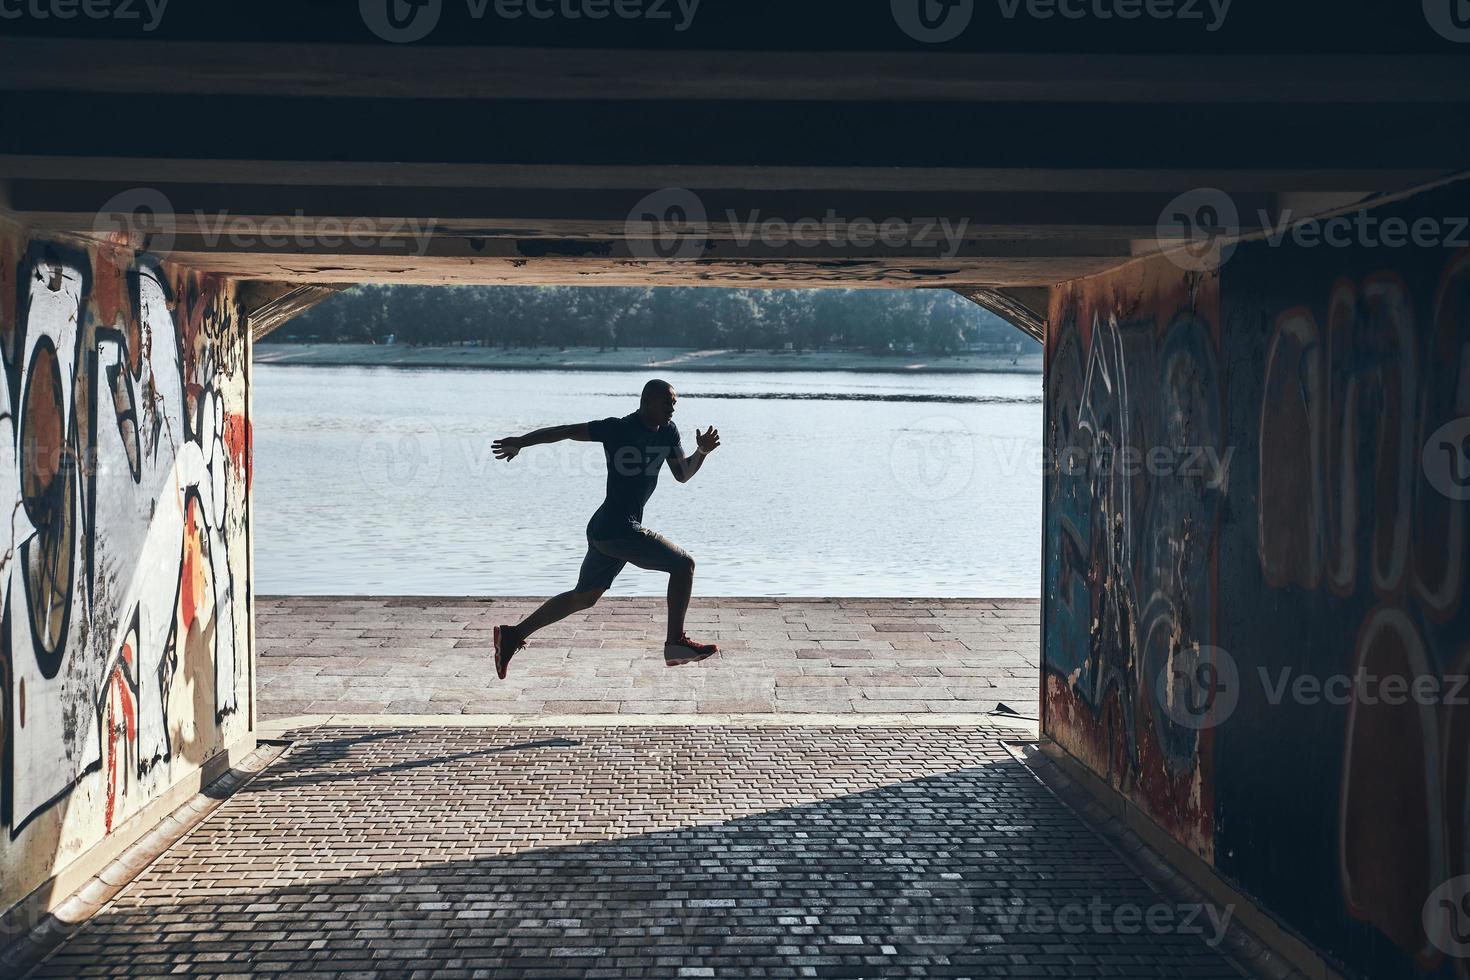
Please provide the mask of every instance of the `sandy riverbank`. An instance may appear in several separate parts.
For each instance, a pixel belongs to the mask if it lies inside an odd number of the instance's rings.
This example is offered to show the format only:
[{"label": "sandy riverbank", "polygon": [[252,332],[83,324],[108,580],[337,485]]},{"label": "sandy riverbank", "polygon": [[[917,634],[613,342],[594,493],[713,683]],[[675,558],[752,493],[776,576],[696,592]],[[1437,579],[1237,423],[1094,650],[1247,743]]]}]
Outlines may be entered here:
[{"label": "sandy riverbank", "polygon": [[1029,343],[1021,355],[967,353],[950,356],[934,356],[915,353],[876,355],[859,352],[786,352],[652,348],[628,348],[600,351],[593,348],[550,348],[412,347],[401,345],[339,344],[262,344],[254,348],[254,361],[259,364],[323,366],[373,366],[415,368],[461,368],[487,370],[532,370],[645,371],[657,368],[672,371],[808,371],[969,373],[974,372],[1041,373],[1043,360],[1040,347]]}]

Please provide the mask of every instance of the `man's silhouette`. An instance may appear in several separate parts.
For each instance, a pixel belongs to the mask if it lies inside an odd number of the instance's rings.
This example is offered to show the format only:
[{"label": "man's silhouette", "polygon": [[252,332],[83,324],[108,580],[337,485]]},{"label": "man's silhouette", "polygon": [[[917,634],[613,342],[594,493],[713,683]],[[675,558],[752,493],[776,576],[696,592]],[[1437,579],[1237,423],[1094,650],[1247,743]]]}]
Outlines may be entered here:
[{"label": "man's silhouette", "polygon": [[688,482],[698,472],[705,458],[720,446],[719,434],[712,426],[704,434],[696,430],[697,448],[694,455],[685,457],[678,428],[671,422],[678,396],[668,381],[652,380],[644,387],[638,411],[625,417],[541,429],[524,436],[500,439],[491,446],[496,458],[511,461],[525,448],[568,440],[602,443],[607,463],[607,496],[587,526],[588,548],[575,589],[550,599],[517,626],[497,626],[494,634],[496,674],[504,680],[510,660],[534,632],[595,605],[627,563],[669,573],[668,602],[668,629],[664,651],[667,666],[676,666],[701,661],[717,652],[716,645],[693,642],[685,631],[685,619],[692,591],[694,560],[686,551],[642,525],[643,508],[656,487],[660,469],[666,464],[678,482]]}]

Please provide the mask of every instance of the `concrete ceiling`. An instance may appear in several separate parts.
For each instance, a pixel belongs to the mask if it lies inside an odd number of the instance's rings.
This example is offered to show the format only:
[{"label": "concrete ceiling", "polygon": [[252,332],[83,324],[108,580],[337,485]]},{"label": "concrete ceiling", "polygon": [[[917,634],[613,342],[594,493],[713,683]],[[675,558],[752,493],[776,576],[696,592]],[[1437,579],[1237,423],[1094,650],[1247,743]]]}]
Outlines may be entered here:
[{"label": "concrete ceiling", "polygon": [[[1009,4],[975,3],[966,31],[945,43],[920,43],[899,27],[895,3],[704,1],[685,31],[655,20],[475,17],[469,0],[442,0],[435,30],[417,43],[385,43],[353,5],[261,1],[168,10],[152,32],[120,21],[0,19],[0,167],[5,209],[40,231],[130,237],[187,265],[249,280],[298,285],[354,282],[913,286],[1035,288],[1094,273],[1179,242],[1158,227],[1180,195],[1205,187],[1227,195],[1246,234],[1290,208],[1299,215],[1411,188],[1470,168],[1470,48],[1439,36],[1416,3],[1349,2],[1297,14],[1236,4],[1219,30],[1202,23],[1005,17]],[[672,0],[645,0],[642,9],[685,10]]]}]

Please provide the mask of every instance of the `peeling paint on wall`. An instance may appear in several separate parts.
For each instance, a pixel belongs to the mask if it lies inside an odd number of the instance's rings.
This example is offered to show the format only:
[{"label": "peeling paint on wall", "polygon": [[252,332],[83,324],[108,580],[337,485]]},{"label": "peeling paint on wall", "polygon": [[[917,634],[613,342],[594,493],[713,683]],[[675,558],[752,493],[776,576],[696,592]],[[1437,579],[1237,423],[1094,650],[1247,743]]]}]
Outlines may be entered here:
[{"label": "peeling paint on wall", "polygon": [[248,495],[248,422],[244,417],[244,326],[228,283],[168,268],[106,245],[87,250],[21,239],[0,229],[0,286],[15,295],[0,300],[4,379],[0,386],[0,509],[10,515],[0,573],[3,644],[0,673],[0,909],[7,908],[208,759],[248,733],[246,538]]},{"label": "peeling paint on wall", "polygon": [[[1216,366],[1220,318],[1218,282],[1213,276],[1186,275],[1165,262],[1133,266],[1116,276],[1070,284],[1054,291],[1048,343],[1048,441],[1056,463],[1048,492],[1047,540],[1059,546],[1047,565],[1047,594],[1052,612],[1047,631],[1046,710],[1050,734],[1202,857],[1211,858],[1213,847],[1209,733],[1178,725],[1153,699],[1155,677],[1172,661],[1214,644],[1216,590],[1213,543],[1222,494],[1205,459],[1226,460],[1221,438],[1222,398]],[[1167,453],[1169,473],[1153,478],[1124,463],[1158,449]]]},{"label": "peeling paint on wall", "polygon": [[[1470,614],[1464,602],[1470,499],[1470,250],[1244,243],[1219,273],[1201,278],[1158,258],[1054,290],[1047,350],[1047,442],[1057,464],[1047,478],[1044,637],[1046,734],[1234,884],[1350,974],[1366,977],[1470,978],[1470,962],[1443,953],[1444,934],[1470,934],[1470,914],[1458,923],[1436,919],[1431,898],[1443,884],[1470,873],[1470,683]],[[1186,445],[1221,455],[1218,482],[1167,472],[1124,476],[1097,463],[1126,449],[1174,452]],[[1175,724],[1170,677],[1229,679],[1230,704],[1197,727]],[[1462,183],[1379,208],[1376,217],[1416,221],[1470,213],[1470,189]],[[1360,693],[1360,679],[1392,677],[1436,689],[1435,698],[1390,700]],[[1434,454],[1458,447],[1463,493],[1447,493],[1428,476]],[[1340,699],[1311,694],[1337,679],[1350,694]],[[1454,430],[1466,441],[1435,446],[1436,434]]]}]

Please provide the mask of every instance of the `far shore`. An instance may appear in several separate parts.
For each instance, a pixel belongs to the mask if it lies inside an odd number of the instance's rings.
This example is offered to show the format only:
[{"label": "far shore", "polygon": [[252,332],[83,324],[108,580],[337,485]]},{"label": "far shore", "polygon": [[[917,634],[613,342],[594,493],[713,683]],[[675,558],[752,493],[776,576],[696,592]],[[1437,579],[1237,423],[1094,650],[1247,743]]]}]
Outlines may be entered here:
[{"label": "far shore", "polygon": [[805,352],[720,349],[634,348],[609,349],[583,348],[414,347],[405,345],[259,343],[253,350],[256,364],[343,367],[454,368],[485,370],[642,371],[657,369],[684,372],[713,371],[830,371],[880,373],[1042,373],[1043,364],[1042,348],[1029,342],[1022,354],[966,353],[945,356],[908,352],[885,354],[842,351]]}]

